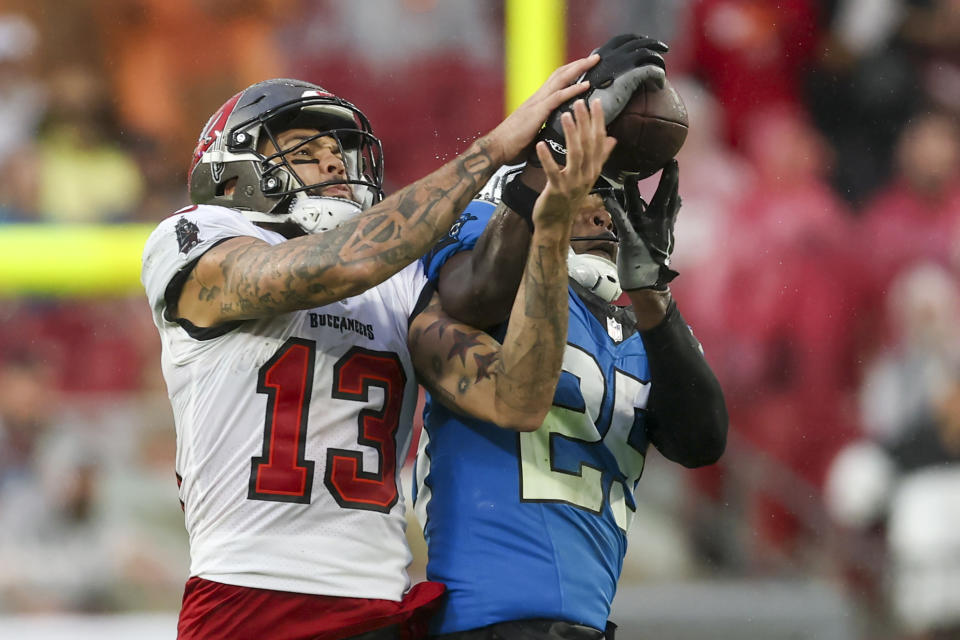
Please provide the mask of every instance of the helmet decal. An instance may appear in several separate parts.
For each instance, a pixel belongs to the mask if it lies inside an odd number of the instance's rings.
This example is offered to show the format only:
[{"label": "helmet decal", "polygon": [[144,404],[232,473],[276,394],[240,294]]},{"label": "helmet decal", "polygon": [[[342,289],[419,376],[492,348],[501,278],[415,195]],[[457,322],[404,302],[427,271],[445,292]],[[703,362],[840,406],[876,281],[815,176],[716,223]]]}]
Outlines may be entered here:
[{"label": "helmet decal", "polygon": [[[200,135],[193,156],[188,175],[192,174],[194,169],[208,150],[217,142],[218,147],[222,147],[221,137],[227,122],[237,103],[245,92],[241,91],[236,94],[220,107],[220,109],[211,116]],[[222,163],[215,163],[212,168],[215,181],[219,181],[223,170]]]}]

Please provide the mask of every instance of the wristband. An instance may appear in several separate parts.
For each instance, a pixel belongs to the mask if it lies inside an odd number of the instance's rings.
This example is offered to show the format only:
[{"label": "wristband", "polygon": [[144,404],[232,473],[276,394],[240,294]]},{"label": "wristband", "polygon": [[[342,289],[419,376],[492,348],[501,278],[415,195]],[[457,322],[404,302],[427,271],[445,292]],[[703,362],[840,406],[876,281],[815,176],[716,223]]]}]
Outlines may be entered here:
[{"label": "wristband", "polygon": [[501,196],[502,202],[511,210],[527,222],[527,223],[532,234],[534,227],[532,218],[534,206],[536,201],[539,196],[538,192],[528,186],[517,176],[504,187]]}]

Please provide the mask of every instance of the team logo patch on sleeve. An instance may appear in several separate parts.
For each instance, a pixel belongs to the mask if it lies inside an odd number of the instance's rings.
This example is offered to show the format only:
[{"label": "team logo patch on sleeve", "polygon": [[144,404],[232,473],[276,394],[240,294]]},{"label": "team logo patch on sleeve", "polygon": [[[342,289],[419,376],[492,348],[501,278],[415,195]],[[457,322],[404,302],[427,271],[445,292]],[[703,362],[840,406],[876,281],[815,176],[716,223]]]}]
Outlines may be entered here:
[{"label": "team logo patch on sleeve", "polygon": [[469,222],[478,218],[468,212],[464,212],[452,226],[447,235],[442,238],[426,255],[424,258],[425,267],[429,268],[430,264],[440,251],[446,247],[456,243],[458,241],[460,233],[464,225]]},{"label": "team logo patch on sleeve", "polygon": [[185,218],[181,218],[178,222],[175,228],[180,253],[185,254],[191,249],[199,244],[199,230],[197,225]]}]

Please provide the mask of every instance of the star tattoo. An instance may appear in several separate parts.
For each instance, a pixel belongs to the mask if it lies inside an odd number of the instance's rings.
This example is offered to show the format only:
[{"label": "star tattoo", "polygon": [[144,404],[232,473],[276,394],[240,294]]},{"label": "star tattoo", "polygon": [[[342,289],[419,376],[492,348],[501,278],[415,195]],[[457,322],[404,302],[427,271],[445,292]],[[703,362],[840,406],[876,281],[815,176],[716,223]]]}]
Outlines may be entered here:
[{"label": "star tattoo", "polygon": [[474,354],[475,362],[477,366],[477,373],[475,383],[480,381],[481,379],[492,378],[494,374],[491,370],[492,366],[499,358],[498,352],[491,352],[486,354]]},{"label": "star tattoo", "polygon": [[465,365],[465,357],[468,350],[473,347],[481,344],[475,334],[469,334],[453,329],[453,344],[447,357],[448,361],[455,356],[459,356],[461,360],[461,364]]}]

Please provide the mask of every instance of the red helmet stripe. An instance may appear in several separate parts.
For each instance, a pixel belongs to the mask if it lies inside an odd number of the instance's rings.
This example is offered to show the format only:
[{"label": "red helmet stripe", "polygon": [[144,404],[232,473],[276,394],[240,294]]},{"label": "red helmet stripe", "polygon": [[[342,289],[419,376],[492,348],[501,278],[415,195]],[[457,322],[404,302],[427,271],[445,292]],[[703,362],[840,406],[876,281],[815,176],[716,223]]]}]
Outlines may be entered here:
[{"label": "red helmet stripe", "polygon": [[209,119],[202,132],[198,140],[193,156],[188,175],[188,179],[204,154],[213,144],[222,133],[226,124],[236,105],[244,92],[242,91],[232,97],[220,107],[218,111]]}]

